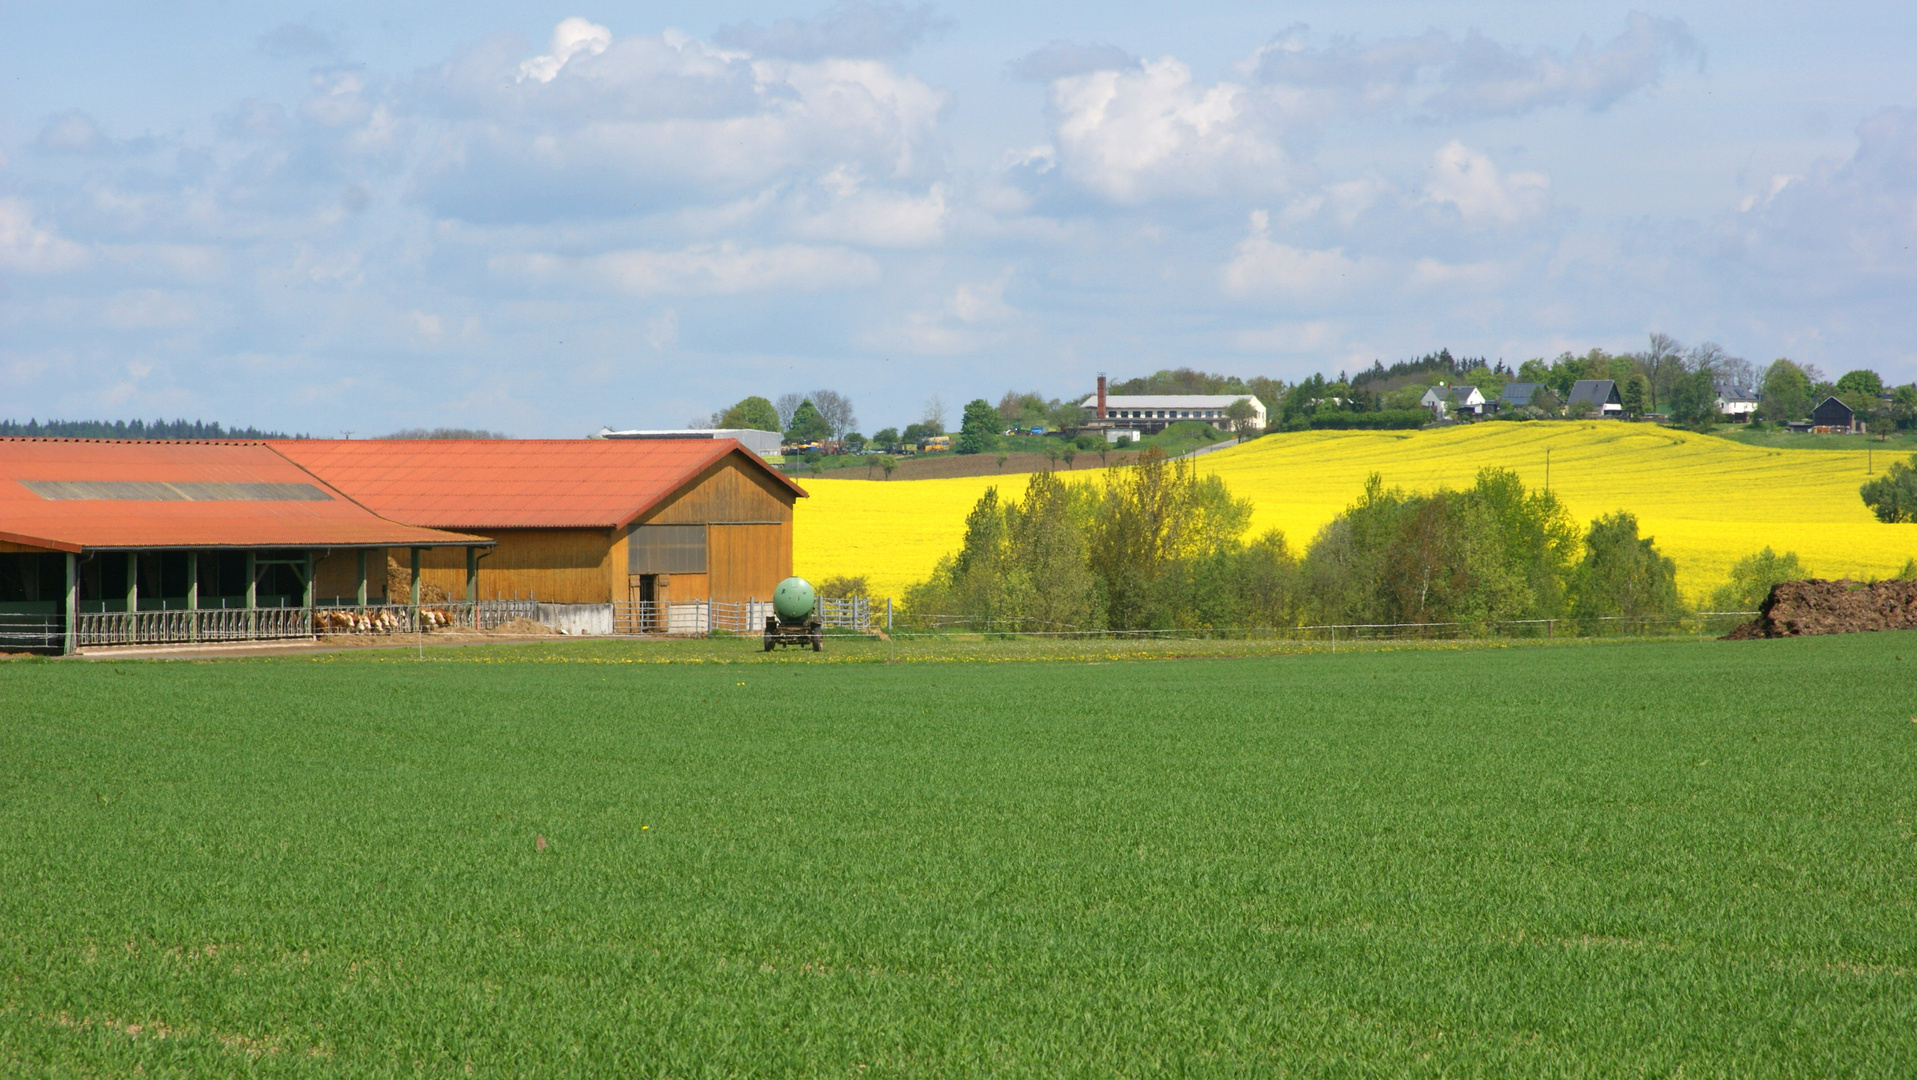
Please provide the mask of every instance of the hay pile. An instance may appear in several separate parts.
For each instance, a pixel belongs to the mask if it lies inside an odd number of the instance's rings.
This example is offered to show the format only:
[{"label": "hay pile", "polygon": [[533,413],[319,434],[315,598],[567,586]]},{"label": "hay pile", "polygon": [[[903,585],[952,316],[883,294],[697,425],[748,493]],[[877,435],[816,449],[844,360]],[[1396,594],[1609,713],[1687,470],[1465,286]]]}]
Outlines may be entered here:
[{"label": "hay pile", "polygon": [[518,617],[486,631],[491,634],[514,636],[556,635],[560,632],[545,624],[523,617]]},{"label": "hay pile", "polygon": [[[411,574],[409,566],[402,566],[396,558],[388,557],[386,595],[390,603],[409,603],[411,594]],[[422,604],[429,603],[446,603],[452,599],[443,588],[425,580],[422,572],[420,600]]]},{"label": "hay pile", "polygon": [[1739,640],[1907,629],[1917,629],[1917,581],[1899,580],[1868,583],[1814,579],[1776,584],[1760,608],[1758,618],[1733,630],[1723,640]]}]

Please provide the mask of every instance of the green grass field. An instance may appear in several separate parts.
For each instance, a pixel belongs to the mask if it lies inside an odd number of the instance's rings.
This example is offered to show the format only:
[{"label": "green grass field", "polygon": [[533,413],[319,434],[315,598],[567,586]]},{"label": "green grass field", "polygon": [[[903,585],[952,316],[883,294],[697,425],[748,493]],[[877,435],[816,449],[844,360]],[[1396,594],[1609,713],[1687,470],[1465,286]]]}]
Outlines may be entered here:
[{"label": "green grass field", "polygon": [[765,657],[743,642],[463,649],[202,663],[0,663],[0,1073],[10,1076],[1426,1075],[1913,1076],[1917,1060],[1917,633],[1760,642],[1629,641],[1097,662],[889,662],[877,646]]}]

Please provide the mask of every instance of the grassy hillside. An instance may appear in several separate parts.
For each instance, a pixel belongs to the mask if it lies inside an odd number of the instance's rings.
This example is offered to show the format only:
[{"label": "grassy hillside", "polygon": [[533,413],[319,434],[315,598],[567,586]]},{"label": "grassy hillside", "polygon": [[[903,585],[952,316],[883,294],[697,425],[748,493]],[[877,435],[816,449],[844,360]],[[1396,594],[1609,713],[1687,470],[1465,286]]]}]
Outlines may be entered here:
[{"label": "grassy hillside", "polygon": [[1917,736],[1909,695],[1917,635],[1746,642],[1618,643],[1137,663],[831,664],[701,644],[702,664],[620,663],[680,655],[629,644],[223,663],[10,663],[0,672],[0,1072],[10,1076],[1292,1075],[1903,1076],[1917,1071],[1917,939],[1910,931]]},{"label": "grassy hillside", "polygon": [[[1620,422],[1484,423],[1417,432],[1315,432],[1273,435],[1199,459],[1257,505],[1254,529],[1281,528],[1300,552],[1322,526],[1356,497],[1368,472],[1381,472],[1388,483],[1409,488],[1465,487],[1485,465],[1514,469],[1530,484],[1544,484],[1545,450],[1551,449],[1551,485],[1582,521],[1619,508],[1637,512],[1645,532],[1678,561],[1680,588],[1695,598],[1722,583],[1731,561],[1766,545],[1796,551],[1815,572],[1827,576],[1884,576],[1897,572],[1917,551],[1917,526],[1879,524],[1858,498],[1857,489],[1868,477],[1861,441],[1856,452],[1753,447],[1706,435]],[[906,583],[926,576],[940,555],[957,547],[966,512],[986,486],[1021,492],[1024,482],[1018,477],[974,477],[965,479],[878,483],[814,480],[807,484],[814,497],[799,506],[796,540],[797,572],[809,575],[866,574],[879,594],[900,595]]]}]

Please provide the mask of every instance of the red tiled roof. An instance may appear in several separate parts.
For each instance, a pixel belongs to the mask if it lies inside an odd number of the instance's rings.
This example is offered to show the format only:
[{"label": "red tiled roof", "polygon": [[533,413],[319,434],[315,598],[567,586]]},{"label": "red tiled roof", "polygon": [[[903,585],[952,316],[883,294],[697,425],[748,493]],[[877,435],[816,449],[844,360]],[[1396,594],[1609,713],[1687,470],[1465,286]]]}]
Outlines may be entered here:
[{"label": "red tiled roof", "polygon": [[801,498],[806,492],[732,439],[697,439],[621,440],[301,440],[272,442],[273,448],[379,514],[414,525],[464,529],[556,527],[623,528],[675,493],[713,464],[734,453]]},{"label": "red tiled roof", "polygon": [[[164,441],[0,438],[0,540],[67,551],[95,548],[224,547],[435,546],[486,542],[481,538],[401,524],[378,516],[259,442]],[[275,489],[255,485],[295,485]]]}]

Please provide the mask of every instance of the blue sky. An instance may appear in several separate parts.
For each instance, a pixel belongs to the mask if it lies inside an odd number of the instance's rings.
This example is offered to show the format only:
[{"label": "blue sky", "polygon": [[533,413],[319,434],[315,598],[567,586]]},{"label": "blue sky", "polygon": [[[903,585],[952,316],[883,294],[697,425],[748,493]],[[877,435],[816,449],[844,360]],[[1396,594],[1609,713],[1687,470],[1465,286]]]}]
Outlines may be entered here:
[{"label": "blue sky", "polygon": [[1655,330],[1762,363],[1786,355],[1832,373],[1868,366],[1901,383],[1917,378],[1917,7],[1902,5],[1203,4],[837,4],[81,4],[8,1],[0,20],[0,417],[188,417],[330,435],[418,426],[496,427],[521,436],[573,436],[611,426],[679,426],[745,396],[832,387],[852,397],[865,430],[917,420],[927,399],[1084,391],[1100,369],[1120,377],[1178,365],[1291,379],[1447,348],[1512,361],[1592,347],[1635,349]]}]

